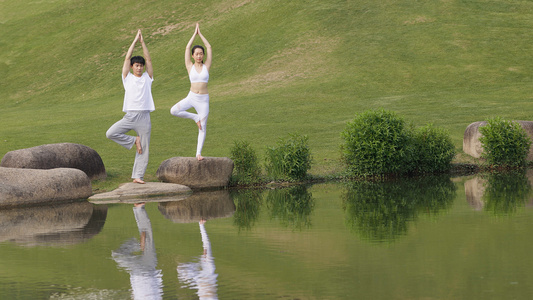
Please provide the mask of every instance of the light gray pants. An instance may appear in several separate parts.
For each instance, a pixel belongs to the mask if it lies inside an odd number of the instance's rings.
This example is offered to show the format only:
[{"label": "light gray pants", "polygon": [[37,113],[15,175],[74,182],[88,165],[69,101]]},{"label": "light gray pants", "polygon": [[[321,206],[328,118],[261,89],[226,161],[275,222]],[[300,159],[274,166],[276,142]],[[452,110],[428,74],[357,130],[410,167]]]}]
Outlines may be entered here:
[{"label": "light gray pants", "polygon": [[[207,120],[209,113],[209,94],[197,94],[191,91],[190,91],[187,97],[183,99],[173,106],[170,111],[171,114],[178,117],[191,119],[195,122],[201,121],[201,128],[203,129],[199,130],[197,146],[196,156],[200,155],[203,147],[206,135],[206,126]],[[189,109],[193,107],[196,110],[197,114],[187,112],[188,108]]]},{"label": "light gray pants", "polygon": [[136,153],[132,174],[132,178],[138,178],[143,179],[148,164],[149,156],[149,149],[151,130],[151,126],[150,111],[128,111],[123,118],[111,126],[106,133],[107,138],[109,138],[127,149],[131,149],[135,144],[136,136],[124,134],[131,130],[134,130],[140,138],[140,141],[142,149],[142,154]]}]

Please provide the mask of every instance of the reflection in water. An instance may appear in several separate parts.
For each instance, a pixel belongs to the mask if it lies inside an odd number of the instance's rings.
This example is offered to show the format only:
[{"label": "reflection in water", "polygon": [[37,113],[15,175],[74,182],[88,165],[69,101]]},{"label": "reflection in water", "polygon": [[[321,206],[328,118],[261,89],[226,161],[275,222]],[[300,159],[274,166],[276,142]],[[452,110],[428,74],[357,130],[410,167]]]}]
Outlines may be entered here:
[{"label": "reflection in water", "polygon": [[234,225],[240,229],[246,229],[250,230],[258,219],[260,212],[262,201],[261,197],[263,192],[260,190],[241,190],[239,191],[233,191],[231,195],[236,205],[236,210],[234,216]]},{"label": "reflection in water", "polygon": [[515,170],[505,172],[485,174],[479,175],[465,182],[465,192],[467,202],[476,210],[483,210],[497,214],[512,214],[516,212],[518,207],[524,207],[531,194],[531,183],[529,177],[524,170]]},{"label": "reflection in water", "polygon": [[[134,299],[162,299],[162,277],[161,270],[156,270],[157,260],[150,219],[145,209],[144,203],[134,205],[133,210],[140,236],[140,242],[133,238],[125,242],[117,250],[112,252],[112,256],[119,266],[129,272],[132,291],[132,295]],[[137,254],[140,250],[141,254]]]},{"label": "reflection in water", "polygon": [[302,226],[309,227],[311,226],[311,220],[310,216],[314,208],[314,201],[311,194],[305,185],[299,185],[297,186],[281,189],[270,190],[266,198],[267,206],[270,209],[271,217],[279,219],[282,225],[287,226],[291,225],[295,228],[301,229]]},{"label": "reflection in water", "polygon": [[186,287],[198,290],[199,299],[218,299],[217,292],[217,275],[215,271],[214,257],[212,255],[211,246],[205,227],[205,220],[201,220],[199,223],[203,246],[203,254],[198,258],[198,262],[194,262],[179,264],[177,268],[178,276],[179,279]]},{"label": "reflection in water", "polygon": [[98,206],[85,201],[86,202],[79,202],[55,205],[11,209],[7,210],[0,210],[0,242],[5,241],[10,241],[27,246],[45,245],[56,246],[76,244],[81,243],[91,238],[99,233],[103,227],[107,216],[107,207],[103,205]]},{"label": "reflection in water", "polygon": [[169,202],[161,202],[158,207],[163,216],[175,223],[187,223],[198,222],[202,220],[208,220],[218,218],[231,217],[235,211],[235,206],[227,190],[215,190],[217,191],[199,192],[195,193],[186,199],[184,200]]},{"label": "reflection in water", "polygon": [[407,222],[416,219],[419,212],[436,214],[440,211],[449,207],[455,197],[456,188],[449,178],[444,176],[430,176],[420,178],[404,180],[379,182],[359,181],[349,183],[343,198],[346,215],[346,223],[349,228],[358,234],[364,239],[380,242],[387,241],[392,241],[396,238],[407,233]]},{"label": "reflection in water", "polygon": [[515,213],[518,207],[524,207],[531,193],[531,185],[526,176],[525,171],[514,171],[512,172],[494,173],[487,175],[486,180],[484,193],[482,198],[484,203],[484,210],[498,214],[510,214]]},{"label": "reflection in water", "polygon": [[185,288],[195,289],[200,299],[218,299],[217,294],[217,275],[215,272],[215,266],[210,243],[205,227],[206,220],[229,217],[233,215],[235,211],[235,206],[227,190],[216,190],[218,191],[200,192],[194,193],[191,197],[180,201],[159,203],[159,210],[166,218],[171,220],[176,223],[184,223],[199,222],[200,231],[203,244],[203,254],[199,257],[197,262],[182,263],[177,266],[178,278],[183,283]]}]

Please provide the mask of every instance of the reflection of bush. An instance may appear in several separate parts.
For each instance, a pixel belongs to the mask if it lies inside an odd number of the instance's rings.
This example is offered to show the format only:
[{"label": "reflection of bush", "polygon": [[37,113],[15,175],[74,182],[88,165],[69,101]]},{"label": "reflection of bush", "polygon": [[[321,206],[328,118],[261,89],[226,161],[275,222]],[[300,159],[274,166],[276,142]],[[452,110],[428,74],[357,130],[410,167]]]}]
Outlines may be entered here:
[{"label": "reflection of bush", "polygon": [[283,226],[292,226],[301,230],[302,226],[309,227],[311,226],[311,220],[310,216],[314,208],[314,201],[310,192],[308,192],[307,187],[302,185],[290,187],[290,188],[270,190],[266,199],[268,208],[269,208],[272,218],[278,218]]},{"label": "reflection of bush", "polygon": [[239,190],[231,193],[232,198],[236,206],[236,210],[234,214],[234,225],[241,229],[251,229],[259,217],[262,200],[261,195],[263,191],[257,190]]},{"label": "reflection of bush", "polygon": [[484,207],[486,211],[490,211],[496,214],[508,214],[516,212],[517,207],[524,206],[531,192],[531,186],[527,178],[524,170],[517,170],[500,173],[492,173],[486,176],[485,190],[483,195],[483,199],[485,203]]},{"label": "reflection of bush", "polygon": [[407,222],[416,219],[418,212],[435,213],[450,206],[455,196],[456,186],[446,177],[436,176],[427,177],[407,180],[379,182],[372,182],[366,181],[349,183],[346,192],[343,196],[347,226],[363,238],[373,241],[392,241],[398,236],[407,234]]}]

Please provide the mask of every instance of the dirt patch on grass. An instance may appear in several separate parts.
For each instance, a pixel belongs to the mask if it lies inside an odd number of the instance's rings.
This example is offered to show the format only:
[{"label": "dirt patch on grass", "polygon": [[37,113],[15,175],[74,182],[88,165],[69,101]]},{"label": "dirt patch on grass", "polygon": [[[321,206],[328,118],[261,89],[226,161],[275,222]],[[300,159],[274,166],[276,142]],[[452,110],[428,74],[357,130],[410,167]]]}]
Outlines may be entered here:
[{"label": "dirt patch on grass", "polygon": [[164,36],[177,29],[183,29],[190,25],[189,23],[179,22],[181,23],[170,24],[159,28],[151,34],[151,36],[160,35]]},{"label": "dirt patch on grass", "polygon": [[249,3],[253,3],[253,0],[238,0],[232,2],[224,1],[217,5],[213,5],[214,11],[218,12],[219,13],[227,13],[227,12],[241,7]]},{"label": "dirt patch on grass", "polygon": [[256,73],[241,80],[241,81],[224,84],[217,87],[219,95],[225,95],[237,93],[252,93],[259,90],[263,91],[288,86],[297,80],[314,78],[329,75],[324,73],[332,69],[327,65],[331,63],[328,58],[341,40],[329,37],[315,37],[311,39],[302,38],[293,45],[279,50],[258,67]]},{"label": "dirt patch on grass", "polygon": [[435,20],[434,18],[430,18],[425,16],[417,16],[416,18],[409,20],[404,21],[403,24],[406,25],[412,25],[417,24],[434,22]]}]

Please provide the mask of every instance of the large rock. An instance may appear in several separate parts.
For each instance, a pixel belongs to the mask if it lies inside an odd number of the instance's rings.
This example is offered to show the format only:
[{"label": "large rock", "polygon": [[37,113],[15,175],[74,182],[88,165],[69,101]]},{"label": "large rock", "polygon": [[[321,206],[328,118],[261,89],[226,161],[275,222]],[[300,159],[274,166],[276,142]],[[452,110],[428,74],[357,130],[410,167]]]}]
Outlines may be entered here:
[{"label": "large rock", "polygon": [[0,167],[0,207],[5,207],[46,203],[52,203],[82,199],[87,199],[92,193],[92,188],[90,178],[82,171],[77,169],[67,168],[58,168],[49,170],[31,169],[8,168]]},{"label": "large rock", "polygon": [[[484,126],[488,123],[484,121],[475,122],[468,125],[466,129],[464,134],[463,145],[463,151],[473,157],[477,158],[481,157],[481,153],[483,152],[483,148],[481,143],[479,139],[482,135],[479,130],[479,128]],[[519,123],[526,132],[531,139],[533,139],[533,121],[514,121]],[[528,154],[527,161],[533,161],[533,143]]]},{"label": "large rock", "polygon": [[231,159],[224,157],[205,157],[204,160],[200,161],[193,157],[173,157],[162,162],[157,171],[157,178],[163,182],[176,183],[188,186],[193,189],[197,189],[221,187],[227,186],[231,177],[234,164]]},{"label": "large rock", "polygon": [[73,168],[81,170],[87,174],[91,180],[106,178],[106,171],[102,159],[96,151],[89,147],[84,145],[71,143],[59,143],[57,144],[49,144],[23,149],[11,151],[5,154],[0,163],[0,167],[18,168],[39,169],[68,168]]}]

